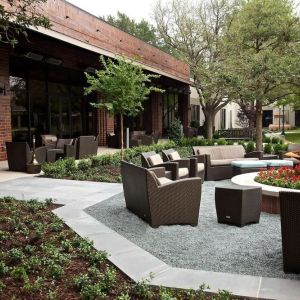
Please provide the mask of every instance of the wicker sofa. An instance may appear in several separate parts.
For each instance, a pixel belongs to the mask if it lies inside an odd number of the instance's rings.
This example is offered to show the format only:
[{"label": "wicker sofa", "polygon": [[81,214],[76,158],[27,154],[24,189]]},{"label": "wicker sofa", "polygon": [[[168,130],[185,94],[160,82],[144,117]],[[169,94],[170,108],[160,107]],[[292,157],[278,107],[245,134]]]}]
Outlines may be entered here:
[{"label": "wicker sofa", "polygon": [[194,146],[193,151],[194,155],[201,155],[205,157],[205,180],[219,180],[228,179],[232,178],[233,174],[233,168],[230,163],[235,160],[258,160],[262,158],[263,153],[260,151],[254,151],[249,153],[245,153],[245,148],[241,145],[228,145],[224,146]]},{"label": "wicker sofa", "polygon": [[141,167],[122,161],[121,164],[121,171],[126,207],[135,214],[149,223],[152,227],[156,228],[161,225],[182,224],[189,224],[195,227],[198,223],[201,196],[201,178],[190,178],[174,181],[169,180],[165,176],[165,168],[161,167],[150,169]]}]

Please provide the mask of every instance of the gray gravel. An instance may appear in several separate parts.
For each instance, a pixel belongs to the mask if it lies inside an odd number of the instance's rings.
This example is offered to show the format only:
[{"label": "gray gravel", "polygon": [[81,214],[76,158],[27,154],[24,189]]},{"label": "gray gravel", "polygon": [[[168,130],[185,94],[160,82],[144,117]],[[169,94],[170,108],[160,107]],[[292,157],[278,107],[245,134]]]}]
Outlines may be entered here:
[{"label": "gray gravel", "polygon": [[170,226],[161,226],[157,229],[152,228],[142,220],[126,209],[124,196],[121,194],[86,209],[87,213],[147,251],[174,267],[221,272],[244,274],[257,276],[287,278],[300,280],[300,274],[285,274],[283,270],[282,261],[280,219],[278,215],[274,215],[262,213],[259,224],[252,224],[241,228],[217,223],[214,200],[214,186],[230,184],[229,180],[216,182],[204,182],[203,187],[198,227],[176,225]]}]

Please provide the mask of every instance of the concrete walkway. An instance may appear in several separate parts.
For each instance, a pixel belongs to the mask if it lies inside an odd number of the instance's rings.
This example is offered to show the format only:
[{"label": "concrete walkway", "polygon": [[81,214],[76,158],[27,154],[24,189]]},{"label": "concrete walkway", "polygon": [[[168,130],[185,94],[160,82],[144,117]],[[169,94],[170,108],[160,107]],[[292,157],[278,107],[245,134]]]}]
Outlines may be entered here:
[{"label": "concrete walkway", "polygon": [[[300,290],[300,282],[296,280],[278,279],[214,272],[174,268],[150,254],[92,217],[83,210],[88,207],[122,193],[122,185],[114,183],[81,182],[77,181],[51,179],[34,177],[26,177],[8,181],[0,182],[0,196],[13,196],[19,199],[30,199],[35,198],[42,201],[48,198],[56,199],[54,202],[65,205],[53,211],[61,219],[80,236],[93,240],[95,249],[109,252],[110,261],[131,278],[136,281],[149,278],[152,285],[189,289],[198,289],[201,284],[209,284],[211,293],[224,289],[229,291],[234,295],[248,297],[255,299],[299,300]],[[154,278],[150,278],[150,274],[154,274]]]}]

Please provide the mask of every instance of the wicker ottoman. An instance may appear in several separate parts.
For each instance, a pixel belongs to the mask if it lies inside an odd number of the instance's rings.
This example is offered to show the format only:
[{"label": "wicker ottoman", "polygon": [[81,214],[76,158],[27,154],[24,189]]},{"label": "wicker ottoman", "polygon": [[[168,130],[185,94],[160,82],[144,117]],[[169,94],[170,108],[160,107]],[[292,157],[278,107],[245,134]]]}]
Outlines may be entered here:
[{"label": "wicker ottoman", "polygon": [[229,185],[231,186],[216,187],[215,192],[215,202],[217,214],[218,222],[221,223],[225,223],[234,224],[241,227],[249,223],[259,223],[261,208],[262,192],[260,187],[255,187],[235,185]]}]

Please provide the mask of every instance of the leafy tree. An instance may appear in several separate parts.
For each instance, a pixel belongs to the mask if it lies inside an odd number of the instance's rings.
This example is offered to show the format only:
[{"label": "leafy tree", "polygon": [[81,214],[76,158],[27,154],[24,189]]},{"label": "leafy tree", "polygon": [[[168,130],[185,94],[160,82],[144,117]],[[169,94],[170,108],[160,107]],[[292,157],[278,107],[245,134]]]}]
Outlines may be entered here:
[{"label": "leafy tree", "polygon": [[246,101],[255,103],[256,147],[257,150],[262,150],[262,120],[263,106],[273,104],[291,94],[295,93],[293,86],[299,84],[299,19],[294,13],[292,2],[288,0],[248,0],[246,1],[240,1],[230,25],[228,40],[228,45],[230,49],[227,53],[230,54],[227,60],[229,65],[233,67],[231,74],[235,84],[234,88],[238,97]]},{"label": "leafy tree", "polygon": [[85,89],[85,93],[89,94],[95,91],[101,93],[103,96],[103,102],[99,103],[92,103],[93,107],[105,109],[111,114],[119,114],[121,123],[121,156],[123,159],[123,115],[133,117],[143,110],[143,103],[151,92],[162,92],[164,91],[150,85],[151,79],[160,77],[159,75],[145,74],[140,66],[122,57],[118,57],[115,62],[111,59],[105,60],[102,55],[100,59],[104,69],[96,71],[95,75],[92,75],[85,73],[89,86]]},{"label": "leafy tree", "polygon": [[102,17],[105,21],[114,26],[152,45],[159,48],[165,52],[172,53],[172,49],[163,43],[163,41],[158,37],[156,28],[151,24],[147,21],[143,19],[139,22],[137,22],[129,17],[124,13],[118,11],[116,17],[110,15],[106,17]]},{"label": "leafy tree", "polygon": [[50,28],[50,21],[38,11],[38,6],[41,4],[46,2],[48,0],[7,0],[5,4],[0,4],[0,43],[6,43],[11,45],[14,47],[18,42],[19,36],[25,36],[26,39],[28,35],[27,32],[28,27],[32,26],[37,29],[40,26],[46,28]]},{"label": "leafy tree", "polygon": [[205,116],[206,132],[206,137],[210,139],[213,137],[213,131],[216,113],[229,103],[230,87],[230,76],[227,75],[227,65],[223,62],[227,54],[224,46],[223,39],[227,29],[227,21],[231,14],[233,7],[231,0],[205,0],[201,1],[183,0],[170,0],[166,3],[158,2],[155,8],[154,14],[157,27],[159,34],[166,44],[178,51],[180,56],[190,67],[196,89],[198,93],[202,109]]}]

